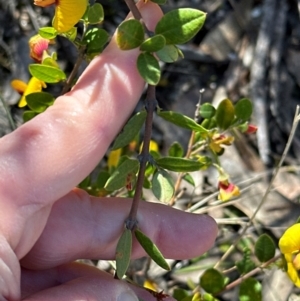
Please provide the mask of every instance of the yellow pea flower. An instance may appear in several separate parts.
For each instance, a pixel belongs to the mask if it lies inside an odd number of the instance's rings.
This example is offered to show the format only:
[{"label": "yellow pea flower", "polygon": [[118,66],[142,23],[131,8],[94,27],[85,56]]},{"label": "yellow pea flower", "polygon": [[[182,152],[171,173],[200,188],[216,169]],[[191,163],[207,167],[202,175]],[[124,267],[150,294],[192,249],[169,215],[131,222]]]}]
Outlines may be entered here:
[{"label": "yellow pea flower", "polygon": [[114,168],[112,167],[117,167],[117,166],[119,162],[120,156],[121,158],[122,149],[120,148],[115,150],[114,150],[109,153],[108,158],[107,164],[108,164],[109,169]]},{"label": "yellow pea flower", "polygon": [[286,230],[282,236],[279,241],[279,248],[285,259],[287,264],[286,267],[286,271],[289,277],[294,284],[298,287],[300,287],[300,279],[299,275],[300,269],[300,223],[298,223],[293,225]]},{"label": "yellow pea flower", "polygon": [[40,63],[42,61],[44,52],[45,51],[48,49],[49,44],[51,41],[47,39],[43,38],[38,34],[31,37],[28,43],[29,43],[30,53],[30,57],[35,60],[35,61]]},{"label": "yellow pea flower", "polygon": [[34,77],[32,77],[27,84],[24,82],[20,80],[14,80],[11,82],[11,86],[20,94],[22,95],[18,105],[19,107],[23,107],[27,105],[26,98],[26,96],[32,93],[37,92],[41,92],[42,90],[42,88],[47,88],[46,83]]},{"label": "yellow pea flower", "polygon": [[34,0],[34,4],[38,6],[44,7],[49,6],[54,4],[56,5],[55,14],[53,21],[53,27],[60,33],[66,32],[72,29],[74,26],[81,18],[84,14],[86,10],[88,2],[87,0]]}]

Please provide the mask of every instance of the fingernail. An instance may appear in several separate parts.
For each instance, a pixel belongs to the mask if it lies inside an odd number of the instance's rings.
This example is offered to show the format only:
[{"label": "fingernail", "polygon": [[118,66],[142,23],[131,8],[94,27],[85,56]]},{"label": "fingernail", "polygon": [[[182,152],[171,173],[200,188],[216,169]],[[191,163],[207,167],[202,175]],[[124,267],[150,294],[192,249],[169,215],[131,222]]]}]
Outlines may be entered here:
[{"label": "fingernail", "polygon": [[134,293],[130,292],[125,292],[121,293],[117,298],[117,301],[138,301],[138,299]]}]

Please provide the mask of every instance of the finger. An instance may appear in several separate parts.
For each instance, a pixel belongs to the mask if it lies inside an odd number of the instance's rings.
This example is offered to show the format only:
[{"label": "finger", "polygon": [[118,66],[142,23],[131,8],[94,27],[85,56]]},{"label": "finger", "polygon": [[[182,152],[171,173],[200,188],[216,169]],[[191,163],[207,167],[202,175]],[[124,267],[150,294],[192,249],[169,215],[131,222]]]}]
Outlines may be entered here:
[{"label": "finger", "polygon": [[[43,228],[44,218],[50,211],[50,207],[53,202],[67,193],[85,177],[89,174],[103,156],[112,140],[120,130],[134,108],[143,90],[144,82],[138,73],[136,67],[136,59],[140,51],[136,50],[122,51],[117,48],[113,37],[111,45],[90,64],[71,92],[57,99],[54,105],[45,112],[22,126],[13,133],[2,138],[0,145],[0,191],[1,195],[0,204],[1,210],[7,213],[0,222],[0,226],[11,240],[10,242],[14,249],[18,248],[17,253],[20,258],[28,248],[23,248],[23,243],[19,243],[24,233],[11,233],[17,226],[24,227],[24,219],[33,222],[39,219],[39,227],[33,230],[33,226],[26,232],[26,242],[33,240],[39,235],[39,230]],[[139,5],[144,21],[151,30],[163,13],[156,4],[143,1]],[[15,214],[16,209],[20,211],[19,216]],[[35,213],[40,214],[32,218]],[[32,239],[27,239],[30,234]]]},{"label": "finger", "polygon": [[[150,293],[143,289],[132,286],[129,287],[126,282],[114,279],[112,276],[94,267],[85,265],[78,263],[71,263],[52,269],[41,271],[22,270],[22,300],[31,301],[37,300],[42,301],[60,300],[61,301],[83,300],[116,301],[138,301],[137,295],[145,301],[153,301],[157,300]],[[172,298],[168,298],[163,301],[172,301]],[[131,290],[134,289],[135,293]]]},{"label": "finger", "polygon": [[[47,224],[40,238],[27,256],[20,262],[24,267],[38,269],[49,268],[81,258],[105,259],[109,260],[114,259],[117,242],[124,228],[124,222],[130,210],[131,200],[127,199],[115,199],[111,198],[101,199],[91,197],[86,193],[78,189],[64,197],[54,205]],[[166,258],[183,259],[199,256],[209,249],[213,245],[217,232],[217,226],[213,219],[208,216],[186,213],[164,205],[141,201],[137,217],[140,229],[154,241]],[[137,242],[133,243],[132,257],[136,258],[146,255]]]}]

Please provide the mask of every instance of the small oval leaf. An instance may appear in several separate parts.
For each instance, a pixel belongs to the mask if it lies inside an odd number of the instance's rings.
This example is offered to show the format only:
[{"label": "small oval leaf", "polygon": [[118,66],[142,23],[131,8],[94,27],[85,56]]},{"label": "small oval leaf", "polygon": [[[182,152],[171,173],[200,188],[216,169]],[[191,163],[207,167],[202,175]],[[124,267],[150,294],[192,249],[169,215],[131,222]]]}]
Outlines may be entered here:
[{"label": "small oval leaf", "polygon": [[168,154],[171,157],[178,157],[182,158],[184,155],[184,151],[182,146],[179,142],[175,141],[171,146],[169,149]]},{"label": "small oval leaf", "polygon": [[86,44],[87,49],[86,50],[87,54],[98,53],[100,53],[103,49],[103,48],[108,41],[109,39],[109,35],[104,29],[98,28],[92,28],[87,31],[85,36],[83,40]]},{"label": "small oval leaf", "polygon": [[30,110],[26,111],[23,113],[23,121],[26,122],[32,119],[39,114],[33,111],[28,111]]},{"label": "small oval leaf", "polygon": [[209,103],[205,103],[201,105],[200,108],[199,112],[201,116],[202,117],[206,119],[210,119],[210,118],[214,117],[214,116],[216,112],[216,108],[215,110],[214,106]]},{"label": "small oval leaf", "polygon": [[199,132],[207,133],[207,130],[200,125],[195,122],[194,120],[189,117],[179,113],[172,111],[158,111],[157,114],[164,119],[172,123],[181,127]]},{"label": "small oval leaf", "polygon": [[158,51],[164,47],[166,43],[166,41],[163,35],[156,35],[147,39],[141,44],[140,49],[141,51],[154,52]]},{"label": "small oval leaf", "polygon": [[32,76],[38,78],[38,79],[47,83],[56,83],[67,78],[65,74],[62,70],[52,66],[43,65],[39,64],[32,64],[30,65],[29,66],[29,70]]},{"label": "small oval leaf", "polygon": [[183,158],[171,157],[164,157],[156,160],[156,164],[160,167],[171,171],[180,172],[188,172],[197,171],[206,166],[201,162]]},{"label": "small oval leaf", "polygon": [[44,112],[49,106],[53,104],[55,99],[54,98],[50,93],[44,92],[37,92],[29,94],[26,96],[26,100],[27,104],[32,111],[39,113]]},{"label": "small oval leaf", "polygon": [[235,106],[235,114],[238,119],[243,122],[248,121],[250,118],[252,114],[252,110],[253,110],[251,101],[249,99],[245,98],[243,98],[238,101]]},{"label": "small oval leaf", "polygon": [[152,189],[153,193],[158,200],[165,203],[169,202],[173,196],[175,191],[174,184],[173,180],[170,174],[164,170],[156,170],[156,171],[153,176],[152,181]]},{"label": "small oval leaf", "polygon": [[224,99],[218,106],[217,110],[216,111],[216,121],[219,128],[226,130],[231,125],[234,120],[235,111],[234,107],[232,103],[229,99]]},{"label": "small oval leaf", "polygon": [[96,24],[101,23],[104,19],[104,11],[102,5],[99,3],[95,3],[95,4],[89,7],[87,15],[88,23],[92,24]]},{"label": "small oval leaf", "polygon": [[126,20],[121,23],[118,27],[116,37],[117,44],[120,49],[124,50],[128,50],[133,49],[140,46],[143,43],[144,39],[144,29],[142,25],[138,20],[134,19],[129,19],[131,20]]},{"label": "small oval leaf", "polygon": [[138,241],[145,251],[152,259],[155,262],[161,267],[166,270],[170,270],[170,268],[168,264],[160,251],[156,245],[152,242],[150,238],[146,236],[143,232],[137,229],[135,231],[135,235]]},{"label": "small oval leaf", "polygon": [[119,279],[122,279],[126,272],[128,268],[130,261],[132,246],[132,233],[129,229],[125,229],[118,242],[116,249],[116,256],[115,254],[116,260],[116,273]]},{"label": "small oval leaf", "polygon": [[128,177],[130,177],[134,178],[139,168],[139,162],[138,160],[126,158],[116,169],[107,181],[104,188],[109,191],[114,191],[119,189],[125,187],[128,181]]},{"label": "small oval leaf", "polygon": [[156,52],[157,57],[162,61],[168,63],[172,63],[178,60],[180,53],[175,45],[165,45],[162,49]]},{"label": "small oval leaf", "polygon": [[241,283],[239,293],[239,300],[242,301],[262,301],[262,286],[256,279],[252,278],[247,278],[249,279],[246,279]]},{"label": "small oval leaf", "polygon": [[215,294],[219,292],[224,288],[226,280],[224,276],[217,270],[212,268],[208,269],[202,274],[202,275],[200,279],[200,286],[207,292],[213,294]]},{"label": "small oval leaf", "polygon": [[204,23],[206,16],[206,14],[200,10],[188,8],[178,8],[180,9],[175,9],[165,14],[158,23],[155,29],[155,34],[162,34],[166,39],[166,44],[182,44],[188,42],[191,38],[195,36],[197,32],[201,29]]},{"label": "small oval leaf", "polygon": [[258,259],[262,262],[265,262],[271,259],[275,256],[276,247],[274,242],[272,238],[267,234],[262,234],[258,239],[256,242],[255,247],[255,254]]},{"label": "small oval leaf", "polygon": [[49,40],[53,39],[57,36],[57,32],[55,28],[51,27],[43,27],[39,29],[39,32],[38,32],[40,36],[46,39],[50,39]]},{"label": "small oval leaf", "polygon": [[116,138],[112,147],[112,150],[125,147],[127,145],[132,141],[134,140],[136,136],[140,131],[145,121],[147,115],[146,111],[141,111],[136,114],[132,117],[130,119],[126,124],[124,128],[120,134]]},{"label": "small oval leaf", "polygon": [[157,85],[160,79],[161,73],[159,64],[156,58],[151,54],[147,52],[143,53],[142,53],[138,56],[137,63],[137,67],[140,74],[147,83],[151,85]]}]

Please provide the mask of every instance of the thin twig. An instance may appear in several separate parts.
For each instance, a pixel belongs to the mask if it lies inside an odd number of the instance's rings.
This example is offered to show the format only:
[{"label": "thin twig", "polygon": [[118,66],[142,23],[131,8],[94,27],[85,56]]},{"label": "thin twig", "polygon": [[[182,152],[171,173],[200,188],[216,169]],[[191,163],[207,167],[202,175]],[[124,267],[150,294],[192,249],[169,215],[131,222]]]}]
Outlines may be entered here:
[{"label": "thin twig", "polygon": [[6,103],[4,99],[3,99],[1,95],[0,94],[0,99],[3,106],[6,112],[6,114],[10,124],[12,130],[15,130],[16,128],[15,122],[14,121],[10,113]]},{"label": "thin twig", "polygon": [[264,263],[258,267],[252,270],[246,274],[242,276],[236,280],[227,285],[219,294],[223,292],[231,289],[241,284],[244,280],[249,278],[255,275],[260,272],[261,272],[261,270],[267,267],[272,263],[280,259],[281,255],[282,254],[279,254],[268,261]]},{"label": "thin twig", "polygon": [[300,118],[299,112],[300,108],[298,105],[296,109],[292,127],[286,146],[282,155],[279,163],[273,173],[271,180],[265,193],[261,201],[247,224],[243,229],[241,233],[237,239],[224,254],[218,262],[216,263],[215,268],[217,268],[231,253],[236,247],[240,240],[244,235],[249,227],[252,223],[257,214],[263,205],[265,203],[273,185],[275,179],[286,157],[294,137]]}]

